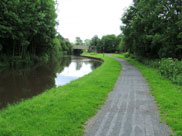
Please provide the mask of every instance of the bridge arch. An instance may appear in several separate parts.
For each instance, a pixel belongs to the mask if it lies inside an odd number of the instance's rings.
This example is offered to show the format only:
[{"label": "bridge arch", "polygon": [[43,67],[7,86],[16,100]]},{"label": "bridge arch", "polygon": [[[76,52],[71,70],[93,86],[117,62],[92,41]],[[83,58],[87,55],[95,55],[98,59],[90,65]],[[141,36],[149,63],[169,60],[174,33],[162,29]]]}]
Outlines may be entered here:
[{"label": "bridge arch", "polygon": [[74,56],[75,55],[79,55],[83,53],[83,50],[88,50],[89,48],[89,46],[77,45],[73,45],[75,46],[72,46]]},{"label": "bridge arch", "polygon": [[77,49],[84,50],[88,50],[89,48],[89,46],[78,45],[74,45],[73,48],[73,50]]}]

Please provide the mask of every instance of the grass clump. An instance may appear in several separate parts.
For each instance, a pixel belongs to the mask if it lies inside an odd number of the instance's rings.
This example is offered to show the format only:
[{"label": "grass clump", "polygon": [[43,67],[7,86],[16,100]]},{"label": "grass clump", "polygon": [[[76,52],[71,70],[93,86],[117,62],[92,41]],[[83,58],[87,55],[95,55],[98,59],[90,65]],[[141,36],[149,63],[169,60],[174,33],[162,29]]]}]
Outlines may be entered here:
[{"label": "grass clump", "polygon": [[64,86],[57,88],[53,88],[31,99],[23,101],[18,104],[12,105],[5,109],[0,112],[0,136],[81,136],[84,131],[84,123],[92,116],[96,113],[98,109],[107,97],[108,93],[112,90],[117,79],[120,73],[121,67],[120,63],[112,58],[97,54],[92,55],[86,54],[90,56],[100,58],[104,60],[103,64],[91,73]]},{"label": "grass clump", "polygon": [[174,132],[174,135],[177,136],[182,136],[182,86],[175,84],[174,84],[166,78],[162,76],[161,75],[159,69],[155,69],[147,66],[135,60],[130,58],[126,58],[124,55],[114,54],[113,55],[113,56],[123,58],[127,60],[138,68],[146,79],[147,79],[149,86],[151,90],[151,93],[154,97],[156,102],[159,107],[161,112],[161,116],[163,120],[165,120],[167,124],[171,127]]}]

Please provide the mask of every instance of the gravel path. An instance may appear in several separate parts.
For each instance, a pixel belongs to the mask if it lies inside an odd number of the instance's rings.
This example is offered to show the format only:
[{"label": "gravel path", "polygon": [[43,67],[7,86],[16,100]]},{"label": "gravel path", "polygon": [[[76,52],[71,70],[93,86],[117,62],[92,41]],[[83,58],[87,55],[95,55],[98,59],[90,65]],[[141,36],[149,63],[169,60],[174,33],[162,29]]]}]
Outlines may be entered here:
[{"label": "gravel path", "polygon": [[169,136],[170,132],[167,126],[163,123],[161,123],[158,110],[153,98],[149,93],[149,89],[147,84],[145,80],[141,74],[136,68],[126,61],[115,57],[122,65],[123,70],[115,86],[114,90],[110,93],[108,98],[105,104],[99,112],[95,116],[88,121],[86,127],[85,125],[86,131],[84,136]]}]

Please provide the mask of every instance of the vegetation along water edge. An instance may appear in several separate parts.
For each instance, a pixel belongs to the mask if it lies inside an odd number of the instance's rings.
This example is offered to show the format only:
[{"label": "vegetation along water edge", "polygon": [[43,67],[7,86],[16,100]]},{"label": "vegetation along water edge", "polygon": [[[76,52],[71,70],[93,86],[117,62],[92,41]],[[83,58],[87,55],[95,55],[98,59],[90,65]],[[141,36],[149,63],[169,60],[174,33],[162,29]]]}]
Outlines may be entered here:
[{"label": "vegetation along water edge", "polygon": [[85,54],[83,55],[100,58],[104,60],[103,64],[91,73],[62,87],[54,88],[50,89],[39,95],[32,98],[33,99],[26,100],[14,105],[10,105],[6,108],[0,111],[0,136],[55,136],[59,135],[64,136],[81,136],[84,131],[84,124],[89,118],[95,114],[97,110],[104,102],[107,97],[108,93],[112,90],[121,70],[121,66],[120,63],[112,58],[105,56],[102,54]]},{"label": "vegetation along water edge", "polygon": [[182,136],[182,91],[182,86],[172,83],[172,81],[171,81],[165,77],[161,76],[160,71],[157,69],[152,68],[145,65],[131,58],[125,57],[124,55],[118,54],[112,54],[113,56],[122,58],[129,61],[131,63],[138,68],[146,79],[149,85],[151,91],[149,92],[153,95],[156,102],[160,110],[161,116],[162,119],[166,121],[167,125],[174,131],[174,135],[177,136]]}]

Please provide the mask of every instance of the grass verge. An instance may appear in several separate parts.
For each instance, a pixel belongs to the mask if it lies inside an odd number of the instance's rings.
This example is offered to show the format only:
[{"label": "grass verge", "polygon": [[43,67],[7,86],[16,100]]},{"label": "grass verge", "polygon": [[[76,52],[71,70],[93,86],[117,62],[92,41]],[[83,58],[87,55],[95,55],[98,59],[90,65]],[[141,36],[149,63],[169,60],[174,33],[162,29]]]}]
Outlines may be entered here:
[{"label": "grass verge", "polygon": [[31,99],[23,101],[18,104],[12,105],[5,109],[0,112],[0,136],[81,136],[84,132],[84,123],[92,116],[96,113],[98,109],[107,97],[108,93],[112,90],[121,70],[121,66],[119,62],[109,57],[97,54],[84,54],[88,56],[100,58],[104,60],[104,63],[98,68],[91,73],[64,86],[57,88],[53,88]]},{"label": "grass verge", "polygon": [[154,97],[156,102],[160,109],[161,114],[161,118],[166,121],[167,125],[171,127],[174,132],[174,135],[177,136],[182,136],[182,86],[177,85],[166,79],[160,75],[158,70],[156,69],[150,68],[144,65],[133,59],[124,57],[123,55],[116,54],[112,54],[113,56],[122,58],[129,61],[131,63],[139,69],[148,82],[149,86],[151,90],[151,93]]}]

